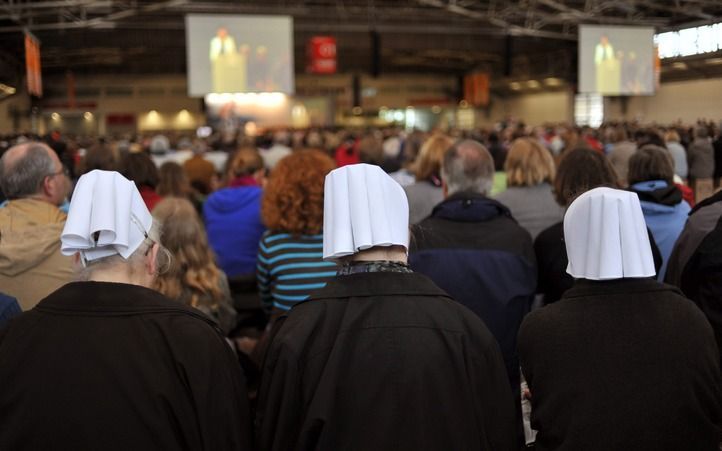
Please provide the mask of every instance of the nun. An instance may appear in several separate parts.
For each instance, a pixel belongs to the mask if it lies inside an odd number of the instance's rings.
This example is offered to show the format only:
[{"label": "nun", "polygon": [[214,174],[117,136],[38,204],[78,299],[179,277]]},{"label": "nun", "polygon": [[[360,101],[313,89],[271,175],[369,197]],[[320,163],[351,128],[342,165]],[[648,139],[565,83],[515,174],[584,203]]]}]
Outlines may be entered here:
[{"label": "nun", "polygon": [[632,450],[639,451],[718,450],[722,420],[720,373],[717,349],[712,329],[701,311],[675,288],[654,281],[655,269],[648,235],[638,196],[634,193],[608,188],[597,188],[583,194],[571,203],[564,218],[564,236],[569,261],[567,270],[576,283],[555,303],[530,313],[522,323],[518,338],[519,354],[523,373],[529,385],[532,408],[531,425],[537,431],[535,451],[562,450]]},{"label": "nun", "polygon": [[244,379],[236,359],[218,327],[202,314],[149,289],[165,262],[158,237],[159,231],[133,182],[116,172],[94,170],[80,178],[74,193],[61,239],[61,252],[75,258],[79,281],[61,287],[0,332],[0,450],[76,449],[85,450],[250,450],[251,424]]},{"label": "nun", "polygon": [[409,205],[402,187],[376,166],[360,164],[335,169],[325,179],[323,257],[343,264],[335,277],[306,301],[297,304],[275,324],[263,368],[256,421],[258,448],[268,451],[305,450],[516,450],[514,401],[512,397],[499,347],[479,317],[452,299],[425,276],[411,271],[407,265]]}]

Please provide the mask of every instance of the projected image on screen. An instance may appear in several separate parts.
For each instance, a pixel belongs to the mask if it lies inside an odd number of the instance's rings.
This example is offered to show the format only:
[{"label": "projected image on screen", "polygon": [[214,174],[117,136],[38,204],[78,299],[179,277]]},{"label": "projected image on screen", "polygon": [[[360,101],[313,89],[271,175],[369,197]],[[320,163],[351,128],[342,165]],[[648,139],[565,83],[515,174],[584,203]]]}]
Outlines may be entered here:
[{"label": "projected image on screen", "polygon": [[650,95],[654,93],[654,46],[653,41],[654,29],[645,27],[581,26],[580,25],[579,42],[579,76],[581,93],[597,93],[605,95]]},{"label": "projected image on screen", "polygon": [[187,15],[186,22],[187,57],[189,85],[189,95],[200,96],[211,93],[274,92],[293,94],[293,67],[292,18],[284,16]]}]

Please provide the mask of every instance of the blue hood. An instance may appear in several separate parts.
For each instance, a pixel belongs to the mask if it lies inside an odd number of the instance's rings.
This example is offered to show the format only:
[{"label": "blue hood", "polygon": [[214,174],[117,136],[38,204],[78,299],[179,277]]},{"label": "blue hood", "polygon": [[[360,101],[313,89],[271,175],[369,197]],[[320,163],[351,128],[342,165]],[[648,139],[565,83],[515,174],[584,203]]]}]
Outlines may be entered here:
[{"label": "blue hood", "polygon": [[249,207],[258,201],[262,194],[262,189],[259,187],[243,187],[225,188],[218,191],[209,196],[204,205],[204,209],[208,209],[219,212],[228,212],[235,211]]}]

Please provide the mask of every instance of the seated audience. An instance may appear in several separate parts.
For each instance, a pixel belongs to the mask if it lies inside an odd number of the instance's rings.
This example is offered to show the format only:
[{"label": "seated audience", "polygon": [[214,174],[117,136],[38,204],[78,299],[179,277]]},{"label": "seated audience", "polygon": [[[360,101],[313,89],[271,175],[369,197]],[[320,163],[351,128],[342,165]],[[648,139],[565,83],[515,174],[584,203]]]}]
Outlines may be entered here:
[{"label": "seated audience", "polygon": [[408,199],[410,224],[416,224],[431,214],[434,207],[443,200],[443,196],[440,173],[442,161],[445,153],[453,144],[453,140],[444,134],[434,134],[425,141],[420,150],[414,166],[415,183],[404,187]]},{"label": "seated audience", "polygon": [[668,262],[665,282],[679,287],[685,296],[693,300],[705,314],[713,328],[722,360],[722,305],[719,301],[722,297],[722,268],[719,263],[722,259],[722,192],[718,192],[695,206],[690,213],[686,224],[675,245]]},{"label": "seated audience", "polygon": [[256,423],[258,447],[263,450],[326,449],[389,450],[393,449],[456,450],[486,449],[499,451],[517,450],[513,402],[498,344],[478,317],[452,299],[425,276],[411,271],[405,262],[408,245],[408,205],[402,187],[376,166],[362,164],[335,169],[326,178],[324,206],[324,258],[343,261],[339,275],[277,321],[263,368]]},{"label": "seated audience", "polygon": [[195,143],[192,147],[193,156],[183,163],[183,167],[192,186],[198,190],[201,194],[206,195],[210,193],[212,181],[216,173],[214,164],[204,158],[205,150],[205,143]]},{"label": "seated audience", "polygon": [[275,317],[287,311],[295,304],[308,298],[310,293],[325,286],[326,282],[337,273],[335,263],[322,261],[324,178],[335,166],[333,159],[318,150],[306,150],[297,152],[280,160],[271,174],[264,190],[261,213],[263,221],[268,230],[261,238],[258,255],[257,276],[260,294],[264,309]]},{"label": "seated audience", "polygon": [[519,394],[519,368],[516,350],[516,336],[523,317],[529,310],[535,293],[537,272],[533,248],[529,233],[515,222],[507,208],[495,200],[488,198],[494,175],[494,162],[488,151],[476,141],[467,140],[455,145],[445,154],[441,172],[445,200],[435,207],[431,215],[412,228],[413,239],[411,245],[409,260],[412,269],[428,276],[442,289],[481,318],[499,343],[506,366],[512,392]]},{"label": "seated audience", "polygon": [[564,219],[564,234],[569,260],[568,272],[576,279],[575,285],[556,303],[532,312],[524,319],[519,334],[519,353],[523,373],[529,385],[531,404],[531,427],[537,430],[535,450],[656,450],[718,450],[722,415],[722,397],[717,349],[712,330],[701,311],[675,289],[652,279],[656,274],[644,219],[638,197],[633,193],[607,188],[596,188],[579,196],[569,207]]},{"label": "seated audience", "polygon": [[7,295],[0,293],[0,330],[7,325],[8,322],[13,318],[19,315],[22,311],[16,299]]},{"label": "seated audience", "polygon": [[563,209],[555,203],[552,191],[552,185],[555,175],[555,165],[551,153],[535,140],[530,138],[518,138],[512,144],[509,150],[505,165],[507,189],[494,198],[508,208],[516,221],[531,234],[533,240],[543,230],[549,226],[561,220],[563,216]]},{"label": "seated audience", "polygon": [[219,266],[230,279],[232,291],[244,294],[235,300],[236,308],[241,308],[241,304],[249,304],[242,308],[261,308],[256,293],[256,262],[259,242],[265,229],[260,217],[263,178],[265,173],[262,159],[255,149],[244,148],[237,152],[230,164],[228,186],[215,192],[208,197],[203,208],[203,216],[210,245],[218,259]]},{"label": "seated audience", "polygon": [[0,335],[0,423],[0,450],[63,449],[139,450],[146,449],[198,449],[231,450],[250,449],[250,417],[244,378],[234,354],[213,322],[193,310],[150,289],[163,265],[158,229],[134,184],[115,172],[93,171],[80,178],[72,199],[69,216],[62,234],[62,252],[75,260],[80,282],[68,283],[41,301],[33,310],[14,320]]},{"label": "seated audience", "polygon": [[153,161],[146,153],[139,152],[137,153],[129,153],[122,159],[120,171],[125,177],[134,182],[140,193],[148,209],[152,211],[155,206],[162,198],[156,191],[159,180],[158,170]]},{"label": "seated audience", "polygon": [[5,152],[0,160],[0,186],[9,200],[0,211],[0,289],[17,300],[23,310],[30,310],[43,298],[71,280],[73,276],[71,260],[60,253],[60,234],[65,224],[66,214],[58,208],[65,200],[70,190],[70,182],[56,153],[45,144],[34,142],[28,142],[11,148]]},{"label": "seated audience", "polygon": [[647,145],[638,150],[630,159],[628,176],[629,190],[636,193],[639,197],[646,224],[654,237],[654,241],[659,248],[663,261],[662,266],[658,273],[659,280],[664,280],[668,260],[674,245],[685,224],[688,214],[691,209],[688,203],[683,200],[682,193],[674,183],[673,162],[666,149],[651,145]]},{"label": "seated audience", "polygon": [[172,257],[169,270],[158,275],[154,288],[169,298],[200,310],[217,323],[226,335],[234,328],[236,315],[231,303],[231,296],[227,277],[216,265],[215,258],[208,244],[206,233],[195,209],[191,203],[185,199],[169,197],[161,201],[153,211],[153,217],[162,224],[161,241]]}]

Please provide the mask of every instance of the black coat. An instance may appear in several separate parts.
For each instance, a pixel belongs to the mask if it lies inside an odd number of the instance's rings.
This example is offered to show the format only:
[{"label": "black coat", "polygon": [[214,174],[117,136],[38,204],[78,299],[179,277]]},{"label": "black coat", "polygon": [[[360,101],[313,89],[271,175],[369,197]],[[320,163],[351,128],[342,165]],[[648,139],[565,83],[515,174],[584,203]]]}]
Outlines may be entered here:
[{"label": "black coat", "polygon": [[201,313],[168,299],[154,291],[134,285],[111,283],[79,282],[66,285],[43,300],[33,309],[14,320],[0,335],[0,450],[194,450],[245,450],[251,447],[250,417],[243,375],[233,353],[216,326]]},{"label": "black coat", "polygon": [[620,279],[612,281],[594,282],[580,279],[558,302],[530,313],[523,322],[519,335],[519,351],[522,370],[529,384],[532,404],[531,424],[538,432],[535,451],[558,450],[594,450],[673,451],[718,450],[722,412],[722,397],[717,348],[711,327],[700,310],[673,287],[648,279]]},{"label": "black coat", "polygon": [[375,272],[338,276],[308,300],[299,304],[277,322],[263,369],[256,422],[259,448],[265,451],[308,450],[486,450],[502,451],[515,449],[515,421],[512,400],[500,351],[493,337],[476,315],[454,301],[423,275]]}]

